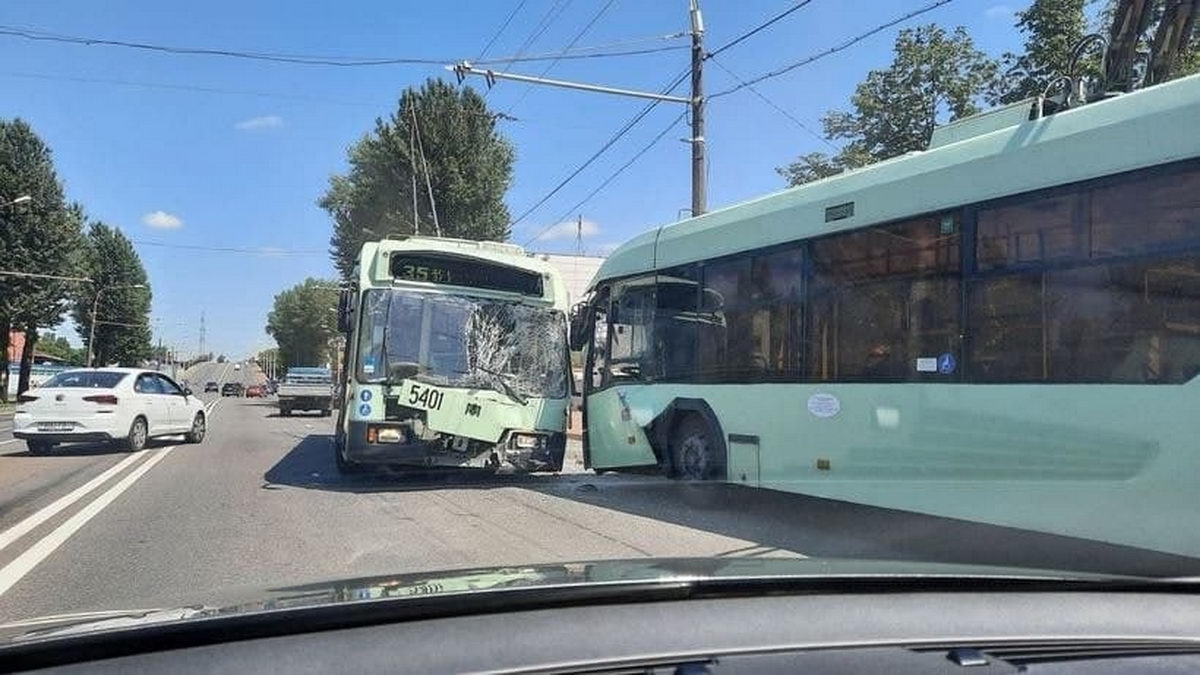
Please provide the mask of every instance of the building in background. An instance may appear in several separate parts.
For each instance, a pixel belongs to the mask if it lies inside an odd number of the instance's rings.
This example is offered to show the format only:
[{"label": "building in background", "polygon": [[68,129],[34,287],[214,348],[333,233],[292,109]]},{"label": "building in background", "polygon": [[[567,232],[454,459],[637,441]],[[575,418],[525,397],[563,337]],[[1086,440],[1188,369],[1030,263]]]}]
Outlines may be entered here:
[{"label": "building in background", "polygon": [[549,263],[558,269],[561,274],[569,295],[569,303],[573,305],[581,301],[586,290],[591,280],[603,262],[605,258],[600,256],[585,256],[544,253],[533,253],[534,256]]}]

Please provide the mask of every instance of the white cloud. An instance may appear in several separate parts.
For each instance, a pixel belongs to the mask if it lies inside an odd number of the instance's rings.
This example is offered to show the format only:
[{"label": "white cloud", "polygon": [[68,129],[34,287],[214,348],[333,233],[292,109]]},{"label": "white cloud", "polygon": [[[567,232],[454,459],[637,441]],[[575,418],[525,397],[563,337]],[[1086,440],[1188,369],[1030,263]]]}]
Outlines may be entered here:
[{"label": "white cloud", "polygon": [[269,115],[250,118],[237,122],[234,126],[237,130],[246,131],[253,131],[266,130],[278,128],[283,126],[283,121],[282,117],[275,115]]},{"label": "white cloud", "polygon": [[576,221],[566,221],[553,225],[537,237],[537,241],[548,241],[574,239],[579,232],[584,239],[597,235],[600,231],[598,224],[589,220],[583,220],[581,225]]},{"label": "white cloud", "polygon": [[593,252],[598,255],[606,256],[610,254],[622,244],[618,242],[609,242],[607,243],[599,244],[591,248],[594,250],[588,252]]},{"label": "white cloud", "polygon": [[984,12],[986,18],[996,20],[1009,18],[1013,13],[1011,6],[1001,4],[988,7]]},{"label": "white cloud", "polygon": [[161,210],[157,210],[143,215],[142,222],[147,226],[158,229],[177,229],[183,226],[183,220],[175,215]]}]

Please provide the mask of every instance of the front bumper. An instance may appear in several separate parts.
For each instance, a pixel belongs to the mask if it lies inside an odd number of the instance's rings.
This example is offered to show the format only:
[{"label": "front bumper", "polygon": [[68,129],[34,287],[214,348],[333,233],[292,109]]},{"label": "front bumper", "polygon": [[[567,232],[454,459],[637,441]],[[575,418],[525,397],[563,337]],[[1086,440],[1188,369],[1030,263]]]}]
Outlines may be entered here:
[{"label": "front bumper", "polygon": [[21,431],[14,431],[13,435],[16,439],[54,443],[89,442],[109,442],[117,439],[109,432],[99,431],[55,432]]},{"label": "front bumper", "polygon": [[431,467],[488,468],[526,472],[548,471],[556,472],[561,470],[565,453],[566,437],[564,433],[550,433],[544,447],[536,451],[526,451],[507,448],[504,440],[487,450],[474,452],[459,452],[445,449],[437,442],[391,443],[367,443],[367,422],[349,421],[349,432],[344,439],[344,456],[350,462],[367,465],[397,465]]}]

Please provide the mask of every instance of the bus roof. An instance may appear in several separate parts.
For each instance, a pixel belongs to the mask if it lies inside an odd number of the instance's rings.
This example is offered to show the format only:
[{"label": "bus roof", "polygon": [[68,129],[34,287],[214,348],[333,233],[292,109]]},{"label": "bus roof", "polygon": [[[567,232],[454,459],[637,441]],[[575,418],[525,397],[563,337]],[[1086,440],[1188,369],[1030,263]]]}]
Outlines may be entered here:
[{"label": "bus roof", "polygon": [[621,277],[791,241],[900,219],[1048,187],[1200,156],[1200,135],[1193,132],[1200,112],[1200,75],[1195,75],[1030,121],[1014,114],[1015,106],[987,112],[982,119],[968,118],[939,129],[929,150],[908,154],[644,232],[610,254],[592,282]]},{"label": "bus roof", "polygon": [[[519,245],[502,242],[479,241],[451,238],[405,236],[364,243],[359,259],[360,288],[393,284],[394,280],[387,265],[381,264],[384,257],[399,251],[457,255],[496,263],[542,274],[545,290],[542,300],[564,310],[568,303],[565,285],[557,268],[550,263],[526,252]],[[502,296],[515,294],[477,289],[469,289],[472,294]]]}]

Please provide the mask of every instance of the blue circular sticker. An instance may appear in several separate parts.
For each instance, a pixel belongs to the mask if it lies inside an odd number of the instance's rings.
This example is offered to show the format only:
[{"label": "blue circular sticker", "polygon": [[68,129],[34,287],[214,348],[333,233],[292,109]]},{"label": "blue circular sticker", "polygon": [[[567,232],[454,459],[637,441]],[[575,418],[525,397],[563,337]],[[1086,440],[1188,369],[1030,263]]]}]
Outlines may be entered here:
[{"label": "blue circular sticker", "polygon": [[956,360],[952,353],[944,353],[939,356],[937,361],[938,367],[938,372],[942,374],[950,374],[954,372],[956,368]]},{"label": "blue circular sticker", "polygon": [[367,402],[371,400],[372,396],[372,392],[369,390],[362,390],[360,394],[360,398],[363,402]]},{"label": "blue circular sticker", "polygon": [[359,406],[359,414],[364,417],[370,415],[372,410],[370,404],[364,403]]}]

